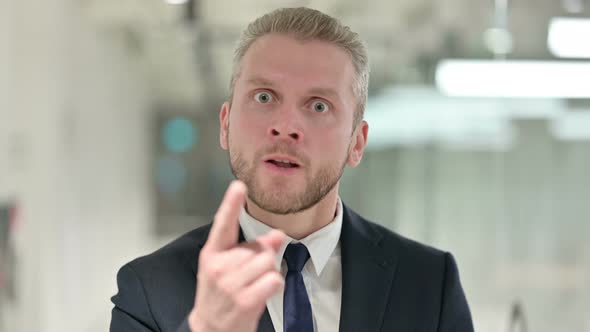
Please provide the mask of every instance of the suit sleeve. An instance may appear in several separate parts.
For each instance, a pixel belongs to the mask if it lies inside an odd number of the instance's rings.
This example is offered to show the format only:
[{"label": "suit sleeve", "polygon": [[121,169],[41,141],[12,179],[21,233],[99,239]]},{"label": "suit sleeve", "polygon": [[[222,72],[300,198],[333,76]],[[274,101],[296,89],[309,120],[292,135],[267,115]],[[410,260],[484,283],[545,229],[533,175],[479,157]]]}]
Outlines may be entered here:
[{"label": "suit sleeve", "polygon": [[473,332],[474,330],[470,310],[463,290],[460,282],[459,273],[454,258],[450,253],[445,253],[445,273],[443,285],[443,294],[440,321],[438,332]]},{"label": "suit sleeve", "polygon": [[[117,275],[118,292],[111,300],[115,306],[112,310],[112,315],[110,327],[110,332],[159,332],[161,331],[154,319],[146,296],[144,287],[135,270],[128,264],[120,269]],[[186,318],[176,332],[191,332]]]}]

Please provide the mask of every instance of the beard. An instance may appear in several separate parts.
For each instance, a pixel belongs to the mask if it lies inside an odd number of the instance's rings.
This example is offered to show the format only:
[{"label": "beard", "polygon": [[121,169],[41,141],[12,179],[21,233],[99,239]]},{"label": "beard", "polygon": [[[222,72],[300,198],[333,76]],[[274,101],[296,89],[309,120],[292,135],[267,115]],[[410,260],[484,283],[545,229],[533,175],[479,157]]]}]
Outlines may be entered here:
[{"label": "beard", "polygon": [[[336,185],[342,176],[346,162],[346,158],[342,161],[321,167],[318,171],[312,174],[309,165],[308,159],[301,155],[290,145],[284,143],[276,144],[270,148],[258,151],[250,165],[241,153],[232,148],[231,140],[229,146],[228,150],[231,170],[234,176],[245,183],[248,189],[248,197],[261,208],[271,213],[283,215],[297,213],[308,209],[320,202]],[[301,191],[295,192],[290,188],[286,178],[278,177],[273,177],[269,188],[263,188],[262,182],[256,173],[261,164],[263,156],[271,153],[285,154],[295,157],[306,165],[305,172],[305,188]]]}]

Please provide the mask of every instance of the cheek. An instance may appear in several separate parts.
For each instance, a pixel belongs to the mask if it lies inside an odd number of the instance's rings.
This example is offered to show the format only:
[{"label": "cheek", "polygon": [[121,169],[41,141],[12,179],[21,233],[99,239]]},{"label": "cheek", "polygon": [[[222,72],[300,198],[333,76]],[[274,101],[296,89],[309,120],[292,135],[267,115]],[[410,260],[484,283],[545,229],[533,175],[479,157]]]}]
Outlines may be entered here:
[{"label": "cheek", "polygon": [[230,118],[230,123],[229,128],[231,144],[234,149],[238,147],[241,152],[255,149],[257,146],[261,146],[260,142],[264,134],[264,126],[263,119],[256,118],[256,116],[240,110],[235,112]]},{"label": "cheek", "polygon": [[262,123],[256,119],[253,119],[249,117],[245,117],[235,122],[235,126],[233,126],[233,130],[238,134],[236,137],[240,137],[242,143],[251,144],[260,139],[264,132],[264,128]]},{"label": "cheek", "polygon": [[340,162],[347,157],[350,138],[350,134],[345,134],[340,130],[332,130],[320,129],[312,139],[314,142],[310,144],[313,150],[313,154],[318,160],[322,160],[326,162]]}]

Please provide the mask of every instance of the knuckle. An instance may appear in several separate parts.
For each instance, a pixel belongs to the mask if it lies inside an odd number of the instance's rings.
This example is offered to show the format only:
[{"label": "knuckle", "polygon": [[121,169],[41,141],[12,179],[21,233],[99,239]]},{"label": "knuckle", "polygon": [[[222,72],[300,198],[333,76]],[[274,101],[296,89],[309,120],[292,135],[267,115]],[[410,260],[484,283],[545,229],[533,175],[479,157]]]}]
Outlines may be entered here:
[{"label": "knuckle", "polygon": [[269,269],[273,269],[274,268],[276,263],[275,261],[275,257],[272,253],[268,252],[264,252],[262,255],[262,262],[265,268]]},{"label": "knuckle", "polygon": [[210,280],[218,280],[223,274],[223,265],[219,264],[214,261],[208,260],[204,266],[203,270],[204,270],[206,277]]},{"label": "knuckle", "polygon": [[245,248],[237,247],[239,248],[234,248],[232,252],[234,258],[238,263],[242,263],[251,259],[252,255],[253,255],[251,251],[249,249]]},{"label": "knuckle", "polygon": [[217,284],[217,288],[220,293],[225,297],[229,298],[231,302],[235,302],[236,298],[235,297],[236,295],[232,286],[229,282],[222,280],[220,280]]},{"label": "knuckle", "polygon": [[244,313],[248,313],[254,311],[256,308],[256,303],[253,298],[254,297],[236,296],[235,299],[234,298],[236,306],[240,312]]},{"label": "knuckle", "polygon": [[208,249],[209,249],[207,245],[205,245],[202,249],[199,254],[198,259],[200,265],[205,265],[209,259],[209,253]]},{"label": "knuckle", "polygon": [[284,279],[281,274],[277,271],[273,272],[271,279],[270,277],[270,282],[273,286],[273,288],[278,289],[284,287]]}]

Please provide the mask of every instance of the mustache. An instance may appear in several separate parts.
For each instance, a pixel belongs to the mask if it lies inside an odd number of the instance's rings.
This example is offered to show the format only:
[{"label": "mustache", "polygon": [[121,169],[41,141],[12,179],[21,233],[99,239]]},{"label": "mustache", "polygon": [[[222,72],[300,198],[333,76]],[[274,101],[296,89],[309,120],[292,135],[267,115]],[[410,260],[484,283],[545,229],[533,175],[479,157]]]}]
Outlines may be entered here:
[{"label": "mustache", "polygon": [[295,158],[305,165],[309,164],[309,158],[298,150],[297,148],[290,144],[282,142],[271,145],[261,150],[258,153],[257,159],[261,159],[264,155],[273,154],[283,154],[291,156]]}]

